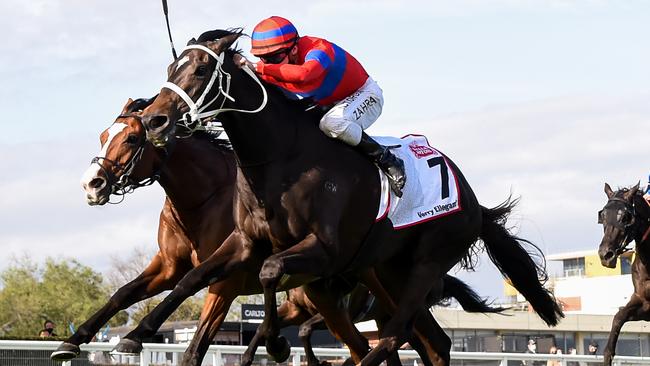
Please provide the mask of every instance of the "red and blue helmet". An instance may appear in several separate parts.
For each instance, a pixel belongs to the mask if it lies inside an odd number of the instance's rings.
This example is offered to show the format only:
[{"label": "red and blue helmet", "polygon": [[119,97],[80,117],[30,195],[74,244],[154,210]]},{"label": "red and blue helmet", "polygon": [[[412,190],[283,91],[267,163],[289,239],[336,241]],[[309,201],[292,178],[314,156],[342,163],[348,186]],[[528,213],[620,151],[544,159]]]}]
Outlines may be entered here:
[{"label": "red and blue helmet", "polygon": [[298,38],[298,32],[294,25],[287,19],[277,16],[273,16],[263,20],[255,26],[252,35],[252,46],[251,53],[256,56],[270,54],[292,47]]}]

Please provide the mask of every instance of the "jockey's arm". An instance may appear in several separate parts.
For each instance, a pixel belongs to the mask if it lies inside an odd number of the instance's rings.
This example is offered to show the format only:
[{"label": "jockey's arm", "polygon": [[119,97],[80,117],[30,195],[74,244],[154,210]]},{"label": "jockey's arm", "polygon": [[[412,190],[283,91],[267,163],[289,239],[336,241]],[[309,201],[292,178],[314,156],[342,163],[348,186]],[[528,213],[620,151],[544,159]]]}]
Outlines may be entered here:
[{"label": "jockey's arm", "polygon": [[298,84],[306,83],[314,80],[321,76],[327,70],[318,60],[312,59],[300,65],[288,64],[268,64],[261,62],[257,63],[256,71],[263,76],[269,76],[279,82]]}]

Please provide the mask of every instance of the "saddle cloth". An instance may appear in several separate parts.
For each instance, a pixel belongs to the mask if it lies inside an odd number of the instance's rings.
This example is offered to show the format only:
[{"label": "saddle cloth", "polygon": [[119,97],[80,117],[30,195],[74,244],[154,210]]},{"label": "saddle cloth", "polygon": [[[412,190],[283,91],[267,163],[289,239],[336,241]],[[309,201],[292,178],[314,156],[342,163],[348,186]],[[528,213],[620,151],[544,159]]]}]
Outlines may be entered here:
[{"label": "saddle cloth", "polygon": [[448,165],[447,158],[434,148],[430,146],[425,136],[417,135],[408,135],[402,138],[388,137],[372,137],[384,146],[394,146],[399,145],[400,147],[391,149],[392,153],[403,160],[405,165],[406,181],[402,197],[398,198],[390,188],[386,175],[378,168],[382,190],[376,222],[385,218],[390,219],[395,229],[401,229],[444,216],[461,210],[456,176],[454,171]]}]

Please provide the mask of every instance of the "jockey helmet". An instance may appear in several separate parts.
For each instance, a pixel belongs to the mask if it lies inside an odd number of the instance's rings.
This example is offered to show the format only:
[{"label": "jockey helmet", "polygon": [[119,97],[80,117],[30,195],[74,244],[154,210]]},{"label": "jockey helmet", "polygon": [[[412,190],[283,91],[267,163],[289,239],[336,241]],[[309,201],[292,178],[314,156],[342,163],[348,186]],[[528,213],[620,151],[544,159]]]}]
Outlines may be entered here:
[{"label": "jockey helmet", "polygon": [[278,16],[273,16],[263,20],[255,26],[252,35],[252,46],[251,53],[256,56],[264,55],[278,52],[278,51],[291,48],[297,40],[299,36],[296,27],[288,20]]}]

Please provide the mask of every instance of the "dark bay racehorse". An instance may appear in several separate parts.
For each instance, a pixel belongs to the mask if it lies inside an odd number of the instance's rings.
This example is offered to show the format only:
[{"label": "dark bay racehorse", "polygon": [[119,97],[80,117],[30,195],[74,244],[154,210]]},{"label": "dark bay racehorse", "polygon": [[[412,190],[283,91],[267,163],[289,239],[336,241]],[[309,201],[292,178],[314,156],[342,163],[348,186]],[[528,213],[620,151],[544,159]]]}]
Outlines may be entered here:
[{"label": "dark bay racehorse", "polygon": [[[288,343],[279,336],[275,291],[285,277],[307,281],[365,269],[374,266],[383,273],[382,282],[392,299],[380,295],[382,290],[365,282],[386,308],[396,310],[386,325],[378,346],[361,361],[363,365],[377,365],[408,340],[416,316],[432,317],[424,306],[428,293],[441,294],[445,273],[469,254],[472,246],[479,238],[484,242],[491,259],[546,322],[553,326],[563,314],[552,295],[541,285],[540,276],[545,277],[545,270],[536,263],[522,246],[526,241],[513,236],[504,228],[505,219],[515,204],[509,202],[495,209],[481,207],[466,180],[450,159],[445,161],[458,177],[461,212],[397,231],[388,218],[375,223],[380,191],[376,167],[351,148],[327,137],[317,128],[318,120],[298,105],[287,100],[280,90],[264,85],[250,70],[238,68],[242,56],[229,48],[241,34],[237,32],[222,32],[222,39],[190,46],[169,68],[169,81],[157,99],[142,114],[149,139],[159,146],[174,144],[177,120],[195,122],[215,111],[224,112],[220,118],[236,153],[239,166],[234,206],[235,230],[213,255],[183,278],[169,296],[155,308],[126,339],[135,340],[155,328],[186,298],[207,284],[222,280],[238,269],[249,266],[255,251],[264,250],[272,254],[264,260],[259,277],[264,288],[266,316],[262,328],[268,352],[278,360],[287,359]],[[423,337],[436,363],[445,365],[449,363],[450,340],[431,317],[431,322],[415,324],[415,332]]]},{"label": "dark bay racehorse", "polygon": [[650,320],[650,207],[643,197],[638,184],[631,188],[623,188],[614,192],[609,185],[605,183],[605,190],[608,200],[605,206],[599,213],[598,222],[603,225],[604,233],[598,252],[603,266],[610,268],[615,268],[619,255],[627,251],[627,247],[631,241],[635,241],[635,256],[631,267],[634,292],[625,306],[621,307],[614,317],[608,341],[604,353],[604,364],[610,366],[615,353],[616,343],[622,327],[627,321]]},{"label": "dark bay racehorse", "polygon": [[[117,312],[140,300],[153,296],[176,285],[183,275],[217,249],[226,235],[224,231],[232,231],[232,198],[234,183],[235,160],[228,143],[205,133],[198,133],[187,139],[179,140],[170,155],[146,142],[144,129],[139,118],[139,111],[153,101],[141,99],[134,101],[129,100],[115,123],[102,133],[100,139],[102,150],[81,179],[89,205],[106,204],[113,193],[124,193],[157,179],[167,195],[160,219],[158,240],[160,249],[146,270],[138,277],[118,290],[104,307],[78,328],[77,332],[59,347],[51,356],[59,360],[70,359],[79,354],[79,344],[89,342],[100,327]],[[200,336],[194,338],[188,349],[189,358],[201,360],[220,326],[235,296],[262,292],[255,270],[242,273],[210,287],[198,328]],[[501,309],[491,308],[461,281],[449,276],[445,276],[444,297],[454,296],[469,312],[495,312]],[[346,331],[353,328],[351,323],[335,329],[342,340],[354,339],[353,352],[367,352],[367,341],[357,334],[347,335]],[[308,305],[301,313],[295,311],[286,318],[293,318],[292,325],[304,310],[311,312],[310,318],[318,309],[300,290],[291,297],[293,307]],[[309,347],[309,365],[317,365],[318,361]],[[353,317],[361,311],[351,301],[349,309]],[[201,160],[198,164],[183,164],[187,160]],[[421,350],[425,364],[431,364],[426,358],[426,352]],[[375,308],[371,315],[383,315]],[[399,365],[399,359],[392,359],[392,365]],[[348,318],[340,318],[343,323]],[[359,343],[364,347],[359,351]]]},{"label": "dark bay racehorse", "polygon": [[[310,365],[318,362],[311,346],[311,335],[314,329],[327,329],[325,319],[316,306],[308,297],[304,286],[287,291],[287,300],[282,303],[278,309],[278,316],[281,327],[292,325],[299,326],[299,336],[304,344],[307,360],[311,360]],[[375,320],[380,334],[389,316],[379,305],[366,286],[358,284],[345,299],[347,311],[354,323],[370,320]],[[491,307],[463,282],[453,276],[445,275],[442,301],[454,297],[466,312],[498,313],[505,309],[500,307]],[[427,365],[425,346],[416,338],[411,338],[408,343],[421,354],[425,356],[424,361]],[[259,327],[258,331],[251,341],[252,344],[257,344],[262,336]],[[399,364],[398,354],[393,354],[396,358],[386,360],[389,365]],[[428,308],[441,301],[432,298],[427,303]],[[252,359],[252,355],[247,355],[247,359]]]}]

